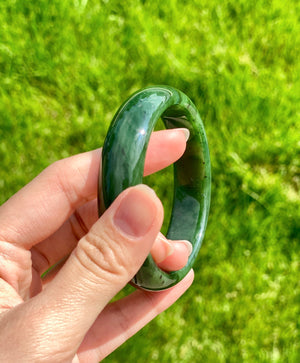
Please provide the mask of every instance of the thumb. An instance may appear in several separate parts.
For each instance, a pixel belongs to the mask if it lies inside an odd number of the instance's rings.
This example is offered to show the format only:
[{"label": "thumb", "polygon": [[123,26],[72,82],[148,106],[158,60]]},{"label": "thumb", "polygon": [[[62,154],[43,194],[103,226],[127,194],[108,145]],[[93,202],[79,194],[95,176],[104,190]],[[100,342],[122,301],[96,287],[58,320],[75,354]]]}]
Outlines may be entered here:
[{"label": "thumb", "polygon": [[[27,346],[38,349],[38,352],[51,352],[52,357],[60,357],[55,361],[64,361],[75,354],[83,338],[99,314],[109,302],[135,274],[141,266],[149,252],[160,230],[163,218],[163,209],[160,201],[153,190],[143,184],[129,188],[121,193],[90,230],[79,242],[77,246],[53,281],[46,286],[45,290],[24,304],[19,305],[20,319],[31,329],[27,339],[32,340]],[[33,355],[38,353],[32,351]]]},{"label": "thumb", "polygon": [[159,232],[163,219],[163,209],[160,201],[153,190],[145,185],[138,185],[123,192],[80,241],[61,272],[61,279],[57,280],[55,284],[62,283],[65,287],[73,285],[82,289],[88,297],[87,302],[92,298],[96,298],[98,308],[100,300],[104,306],[118,293],[135,274],[141,266],[149,252]]},{"label": "thumb", "polygon": [[50,285],[49,291],[45,291],[49,305],[49,297],[55,298],[56,303],[58,298],[63,300],[65,305],[60,308],[63,315],[76,312],[78,324],[70,330],[87,331],[101,311],[107,304],[132,278],[141,266],[149,253],[154,242],[160,230],[163,219],[163,208],[160,201],[153,190],[143,184],[128,189],[121,194],[110,207],[92,227],[88,233],[79,242],[76,248],[60,272]]}]

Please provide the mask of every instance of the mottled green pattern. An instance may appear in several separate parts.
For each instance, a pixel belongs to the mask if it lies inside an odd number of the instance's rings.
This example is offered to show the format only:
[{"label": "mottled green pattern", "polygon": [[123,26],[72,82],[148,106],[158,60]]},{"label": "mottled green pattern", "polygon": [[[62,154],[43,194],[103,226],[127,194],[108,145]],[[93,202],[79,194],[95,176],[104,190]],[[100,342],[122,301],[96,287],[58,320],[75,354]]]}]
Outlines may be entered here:
[{"label": "mottled green pattern", "polygon": [[102,193],[106,209],[120,193],[128,187],[142,183],[146,150],[152,130],[161,116],[167,128],[184,127],[190,129],[190,135],[184,155],[174,166],[174,197],[172,214],[167,237],[174,240],[179,239],[189,240],[193,245],[193,251],[189,258],[187,265],[181,270],[167,273],[158,268],[150,255],[132,281],[134,285],[145,289],[158,291],[171,287],[183,278],[191,268],[198,254],[205,232],[210,204],[211,182],[210,160],[208,147],[204,127],[197,109],[188,97],[178,90],[168,86],[152,86],[137,92],[120,107],[110,126],[104,144],[102,156],[102,184],[102,189],[98,193],[99,214],[102,210],[101,205]]},{"label": "mottled green pattern", "polygon": [[[150,84],[169,84],[183,91],[193,100],[203,118],[209,143],[212,169],[212,196],[209,220],[203,244],[194,267],[196,281],[179,301],[105,359],[105,363],[257,363],[300,363],[300,245],[299,241],[300,221],[300,64],[299,60],[300,38],[300,0],[263,0],[259,1],[239,0],[140,1],[136,0],[41,0],[37,1],[3,0],[0,4],[0,199],[1,204],[51,163],[59,159],[102,146],[109,125],[120,104],[135,91]],[[171,169],[146,177],[144,182],[154,188],[163,203],[167,222],[170,209],[172,173]],[[117,298],[134,290],[130,285]]]}]

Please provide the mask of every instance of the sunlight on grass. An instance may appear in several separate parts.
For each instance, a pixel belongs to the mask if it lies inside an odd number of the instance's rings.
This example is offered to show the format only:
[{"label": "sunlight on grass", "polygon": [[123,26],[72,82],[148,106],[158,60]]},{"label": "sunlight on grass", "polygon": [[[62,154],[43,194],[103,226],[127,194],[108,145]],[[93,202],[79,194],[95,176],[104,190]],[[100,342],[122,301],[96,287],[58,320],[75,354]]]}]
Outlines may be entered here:
[{"label": "sunlight on grass", "polygon": [[[193,286],[179,301],[106,359],[105,362],[300,362],[300,294],[299,271],[300,201],[300,65],[299,60],[300,38],[300,3],[296,0],[286,3],[278,0],[254,2],[244,0],[232,1],[138,1],[62,0],[33,2],[16,0],[0,2],[0,200],[1,204],[54,160],[101,146],[111,119],[121,103],[135,90],[153,84],[169,84],[185,92],[196,104],[206,127],[212,159],[212,204],[207,233],[195,267],[196,277]],[[166,214],[170,211],[170,173],[147,179],[162,197],[166,195]]]}]

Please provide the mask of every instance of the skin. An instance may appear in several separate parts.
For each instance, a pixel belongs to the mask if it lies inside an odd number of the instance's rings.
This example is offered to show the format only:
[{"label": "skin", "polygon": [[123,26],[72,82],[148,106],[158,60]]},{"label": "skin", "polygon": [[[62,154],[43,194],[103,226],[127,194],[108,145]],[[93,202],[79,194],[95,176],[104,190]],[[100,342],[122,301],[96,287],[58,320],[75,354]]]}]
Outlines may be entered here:
[{"label": "skin", "polygon": [[[55,162],[0,207],[0,362],[97,362],[101,360],[173,303],[189,288],[193,280],[193,270],[173,288],[160,292],[135,291],[128,296],[113,303],[109,302],[136,273],[150,251],[160,267],[166,270],[181,269],[187,262],[189,251],[184,241],[168,241],[159,233],[163,220],[163,206],[153,190],[143,184],[126,189],[101,216],[97,217],[96,195],[101,149]],[[149,144],[145,166],[145,175],[155,172],[174,162],[183,154],[186,145],[184,132],[174,129],[154,133]],[[40,276],[55,263],[55,267],[44,279]]]}]

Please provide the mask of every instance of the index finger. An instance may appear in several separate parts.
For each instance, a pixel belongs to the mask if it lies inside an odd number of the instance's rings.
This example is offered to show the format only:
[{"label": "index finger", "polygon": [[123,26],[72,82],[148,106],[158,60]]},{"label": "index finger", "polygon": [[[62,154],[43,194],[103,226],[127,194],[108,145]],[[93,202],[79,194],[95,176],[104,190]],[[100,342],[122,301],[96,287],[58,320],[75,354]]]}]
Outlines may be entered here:
[{"label": "index finger", "polygon": [[[58,229],[78,207],[95,198],[97,194],[98,176],[101,157],[101,149],[76,155],[56,162],[51,165],[0,207],[0,239],[20,245],[27,249],[44,240]],[[167,166],[180,158],[186,147],[185,134],[182,130],[173,129],[160,131],[153,134],[150,140],[145,163],[145,175]]]}]

